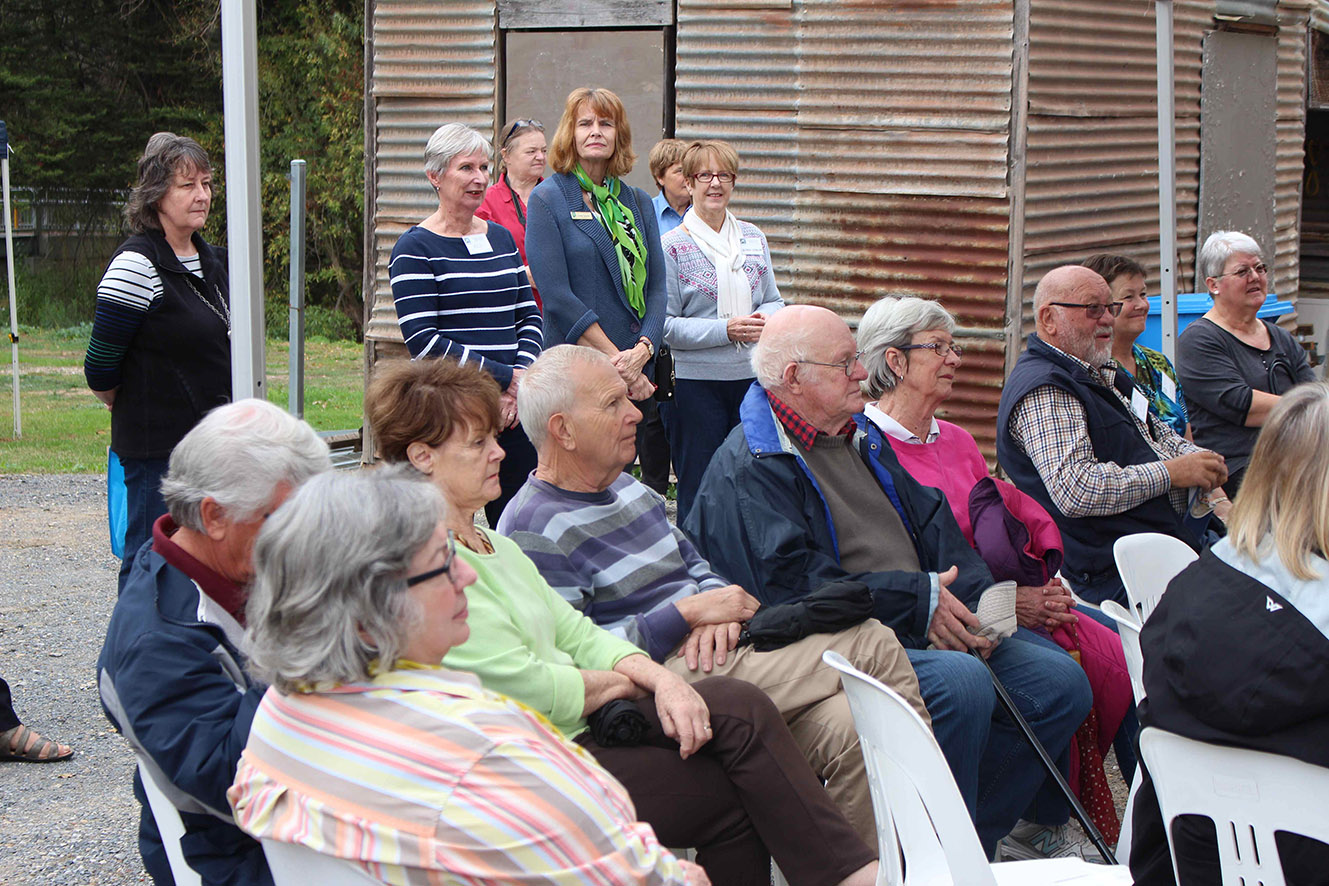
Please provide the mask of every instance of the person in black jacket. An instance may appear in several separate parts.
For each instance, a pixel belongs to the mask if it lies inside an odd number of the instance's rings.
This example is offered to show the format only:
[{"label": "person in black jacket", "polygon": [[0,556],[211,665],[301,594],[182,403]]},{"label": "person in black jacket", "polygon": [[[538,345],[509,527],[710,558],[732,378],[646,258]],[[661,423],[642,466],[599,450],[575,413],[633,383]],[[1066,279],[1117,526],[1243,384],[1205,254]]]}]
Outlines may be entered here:
[{"label": "person in black jacket", "polygon": [[225,251],[208,244],[199,233],[207,221],[212,199],[212,178],[209,157],[196,140],[163,131],[152,135],[138,164],[138,180],[123,212],[133,235],[118,248],[99,284],[94,322],[85,360],[85,375],[90,389],[111,411],[111,449],[123,465],[127,495],[127,522],[119,587],[123,589],[129,566],[138,548],[151,539],[152,523],[166,511],[159,488],[172,447],[210,410],[231,400],[229,283]]},{"label": "person in black jacket", "polygon": [[[1140,722],[1198,740],[1287,755],[1319,767],[1329,766],[1329,591],[1329,497],[1329,384],[1305,383],[1281,397],[1259,437],[1228,524],[1228,534],[1171,582],[1141,633],[1146,697],[1140,708]],[[1172,861],[1151,777],[1146,773],[1135,802],[1130,867],[1137,886],[1174,884]],[[1213,824],[1202,817],[1182,816],[1174,833],[1182,886],[1221,882]],[[1275,840],[1288,884],[1324,883],[1329,864],[1329,846],[1303,837],[1284,835]]]}]

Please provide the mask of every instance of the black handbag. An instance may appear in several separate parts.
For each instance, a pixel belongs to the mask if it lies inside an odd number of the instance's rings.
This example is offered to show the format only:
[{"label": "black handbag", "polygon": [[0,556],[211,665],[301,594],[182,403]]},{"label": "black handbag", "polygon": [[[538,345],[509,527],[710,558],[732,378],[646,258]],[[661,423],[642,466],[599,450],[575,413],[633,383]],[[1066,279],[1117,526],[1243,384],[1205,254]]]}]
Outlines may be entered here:
[{"label": "black handbag", "polygon": [[657,387],[652,398],[658,402],[673,402],[675,391],[675,383],[674,362],[671,349],[666,345],[662,343],[656,353],[655,360],[654,382]]}]

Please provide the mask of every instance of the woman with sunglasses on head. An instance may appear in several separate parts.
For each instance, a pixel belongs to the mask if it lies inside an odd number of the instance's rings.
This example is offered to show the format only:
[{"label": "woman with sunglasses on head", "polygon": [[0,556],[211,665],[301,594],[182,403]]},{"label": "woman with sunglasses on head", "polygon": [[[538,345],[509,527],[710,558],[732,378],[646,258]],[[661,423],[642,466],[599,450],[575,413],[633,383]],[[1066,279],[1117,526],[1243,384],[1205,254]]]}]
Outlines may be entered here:
[{"label": "woman with sunglasses on head", "polygon": [[1124,255],[1101,253],[1088,258],[1081,264],[1104,278],[1110,287],[1112,301],[1123,306],[1113,326],[1112,358],[1130,377],[1132,382],[1145,396],[1146,408],[1188,440],[1193,439],[1182,389],[1172,362],[1162,353],[1138,344],[1137,339],[1143,333],[1149,312],[1145,268],[1134,260]]},{"label": "woman with sunglasses on head", "polygon": [[491,375],[502,389],[500,404],[500,442],[508,454],[500,479],[502,494],[485,507],[489,525],[495,525],[506,503],[522,485],[537,462],[536,455],[519,422],[515,396],[523,373],[543,349],[544,323],[529,282],[528,273],[512,235],[504,227],[477,215],[489,183],[490,144],[478,131],[456,122],[438,127],[425,146],[425,175],[437,194],[438,208],[420,223],[409,228],[396,242],[388,266],[395,309],[405,344],[413,359],[448,358],[476,366]]},{"label": "woman with sunglasses on head", "polygon": [[1183,331],[1178,340],[1177,369],[1184,386],[1195,442],[1225,456],[1229,474],[1223,489],[1235,499],[1259,432],[1280,397],[1296,385],[1314,378],[1304,350],[1289,332],[1257,316],[1267,297],[1270,272],[1257,241],[1242,232],[1220,231],[1210,235],[1199,253],[1198,264],[1213,299],[1213,307]]},{"label": "woman with sunglasses on head", "polygon": [[[547,147],[543,123],[533,119],[515,119],[504,125],[499,138],[499,163],[496,182],[487,189],[483,203],[475,214],[477,218],[497,222],[512,234],[523,263],[527,262],[525,244],[527,204],[534,187],[542,181],[546,162]],[[532,293],[539,307],[541,303],[538,291],[532,285]]]},{"label": "woman with sunglasses on head", "polygon": [[739,421],[739,406],[755,377],[749,359],[750,349],[759,339],[767,317],[785,305],[775,284],[767,239],[755,225],[737,220],[728,209],[735,187],[739,162],[736,150],[725,141],[695,141],[686,148],[681,158],[682,174],[692,198],[680,225],[663,236],[668,296],[664,338],[675,354],[675,400],[661,405],[678,479],[678,521],[685,520],[712,455]]}]

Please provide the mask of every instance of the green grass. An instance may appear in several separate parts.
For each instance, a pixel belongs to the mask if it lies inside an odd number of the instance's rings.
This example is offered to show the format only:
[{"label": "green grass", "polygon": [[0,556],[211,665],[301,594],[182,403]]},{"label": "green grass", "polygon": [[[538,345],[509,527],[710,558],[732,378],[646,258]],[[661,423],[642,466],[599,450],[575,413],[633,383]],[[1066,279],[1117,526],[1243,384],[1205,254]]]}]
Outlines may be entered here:
[{"label": "green grass", "polygon": [[[14,437],[11,350],[5,347],[0,380],[0,473],[104,473],[110,439],[110,414],[87,388],[81,369],[90,326],[85,325],[59,329],[21,329],[19,345],[22,437]],[[358,429],[362,423],[363,348],[355,342],[314,340],[306,343],[305,417],[316,430]],[[272,340],[266,344],[268,399],[286,408],[288,343]]]}]

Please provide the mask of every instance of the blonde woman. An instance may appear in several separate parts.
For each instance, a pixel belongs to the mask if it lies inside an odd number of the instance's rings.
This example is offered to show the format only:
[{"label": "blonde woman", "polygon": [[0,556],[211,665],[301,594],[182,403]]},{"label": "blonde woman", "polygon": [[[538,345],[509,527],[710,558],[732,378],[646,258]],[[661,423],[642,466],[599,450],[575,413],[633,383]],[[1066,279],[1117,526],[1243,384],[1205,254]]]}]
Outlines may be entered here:
[{"label": "blonde woman", "polygon": [[[1329,385],[1315,381],[1284,393],[1270,412],[1252,452],[1245,480],[1228,522],[1228,536],[1176,577],[1145,625],[1141,636],[1147,704],[1141,711],[1142,725],[1160,727],[1192,738],[1291,756],[1317,766],[1329,766],[1329,611],[1329,439]],[[1136,884],[1172,883],[1171,861],[1152,783],[1146,779],[1137,798],[1131,865]],[[1209,883],[1221,880],[1211,823],[1188,816],[1179,820],[1176,842],[1182,882]],[[1311,841],[1279,840],[1279,851],[1288,883],[1320,882],[1329,863],[1329,847]]]}]

